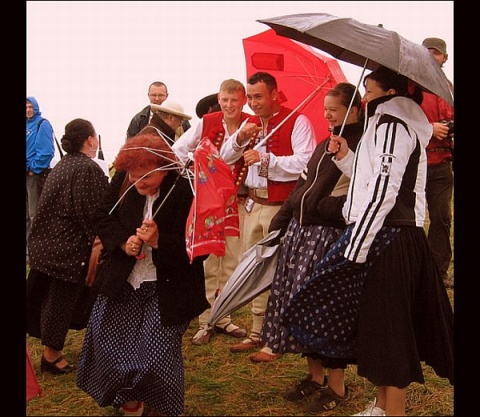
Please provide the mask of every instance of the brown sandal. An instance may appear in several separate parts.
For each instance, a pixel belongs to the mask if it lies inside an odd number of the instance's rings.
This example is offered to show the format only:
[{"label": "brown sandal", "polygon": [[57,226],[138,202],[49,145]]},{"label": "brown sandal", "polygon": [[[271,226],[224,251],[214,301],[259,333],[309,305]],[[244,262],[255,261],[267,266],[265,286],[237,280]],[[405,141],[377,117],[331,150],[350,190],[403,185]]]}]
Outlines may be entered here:
[{"label": "brown sandal", "polygon": [[215,328],[216,332],[228,335],[237,338],[242,338],[246,337],[247,333],[246,330],[239,327],[238,327],[231,322],[226,325],[222,327],[220,326],[215,326]]}]

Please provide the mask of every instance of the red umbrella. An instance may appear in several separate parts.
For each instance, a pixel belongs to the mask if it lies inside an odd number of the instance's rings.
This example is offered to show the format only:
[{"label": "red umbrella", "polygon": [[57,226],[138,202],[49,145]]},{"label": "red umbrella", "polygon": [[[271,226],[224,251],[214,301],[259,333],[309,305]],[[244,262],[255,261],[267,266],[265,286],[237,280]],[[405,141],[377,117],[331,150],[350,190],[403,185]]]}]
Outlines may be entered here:
[{"label": "red umbrella", "polygon": [[187,252],[191,262],[197,256],[213,253],[218,256],[225,256],[225,236],[239,236],[239,225],[238,208],[233,173],[230,167],[220,158],[218,150],[208,138],[203,138],[194,152],[194,197],[186,226],[186,238]]},{"label": "red umbrella", "polygon": [[312,47],[278,35],[272,28],[256,35],[243,39],[243,44],[246,60],[247,78],[259,71],[264,71],[270,73],[277,79],[280,95],[283,100],[283,104],[291,109],[295,109],[310,96],[314,97],[298,110],[308,116],[313,125],[318,143],[328,135],[328,124],[323,115],[324,100],[325,94],[339,82],[346,82],[347,80],[336,59],[323,55]]}]

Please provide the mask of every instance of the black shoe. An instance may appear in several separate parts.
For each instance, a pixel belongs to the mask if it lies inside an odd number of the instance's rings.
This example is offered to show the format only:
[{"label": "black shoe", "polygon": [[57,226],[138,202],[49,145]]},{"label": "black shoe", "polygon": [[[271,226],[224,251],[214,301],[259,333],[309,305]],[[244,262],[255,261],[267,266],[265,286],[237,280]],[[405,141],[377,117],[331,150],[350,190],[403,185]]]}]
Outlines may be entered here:
[{"label": "black shoe", "polygon": [[56,375],[65,374],[69,373],[75,370],[75,366],[70,364],[68,364],[62,368],[58,367],[57,364],[59,362],[63,359],[63,356],[61,356],[54,361],[52,362],[48,361],[42,354],[41,363],[41,371],[44,372],[49,372]]},{"label": "black shoe", "polygon": [[288,401],[295,402],[299,402],[304,400],[308,398],[320,390],[324,390],[328,387],[328,383],[327,376],[324,377],[324,383],[321,385],[316,382],[311,380],[311,375],[309,374],[306,378],[301,381],[296,387],[291,390],[286,392],[282,397]]},{"label": "black shoe", "polygon": [[349,390],[347,386],[345,386],[345,393],[343,397],[342,397],[337,394],[329,387],[321,392],[318,396],[314,397],[313,400],[308,403],[305,408],[305,411],[311,414],[320,414],[324,412],[332,410],[341,404],[349,399],[350,395]]}]

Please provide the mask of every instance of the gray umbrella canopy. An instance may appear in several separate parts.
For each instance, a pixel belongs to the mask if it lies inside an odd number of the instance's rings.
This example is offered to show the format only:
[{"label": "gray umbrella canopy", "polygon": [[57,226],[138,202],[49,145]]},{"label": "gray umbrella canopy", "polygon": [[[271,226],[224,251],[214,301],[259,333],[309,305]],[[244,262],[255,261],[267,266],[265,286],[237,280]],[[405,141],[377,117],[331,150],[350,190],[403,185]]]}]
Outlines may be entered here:
[{"label": "gray umbrella canopy", "polygon": [[366,24],[350,18],[342,18],[323,13],[309,13],[283,16],[257,20],[273,28],[277,34],[315,47],[343,61],[362,67],[374,70],[380,66],[384,66],[405,76],[416,83],[421,87],[441,97],[453,106],[453,94],[450,89],[448,80],[443,71],[431,54],[428,49],[403,37],[396,32],[377,26]]},{"label": "gray umbrella canopy", "polygon": [[277,230],[270,233],[251,248],[245,252],[241,260],[215,301],[212,307],[208,323],[209,327],[213,326],[217,321],[242,307],[247,304],[257,296],[269,289],[272,283],[278,261],[281,246],[279,234],[281,230]]}]

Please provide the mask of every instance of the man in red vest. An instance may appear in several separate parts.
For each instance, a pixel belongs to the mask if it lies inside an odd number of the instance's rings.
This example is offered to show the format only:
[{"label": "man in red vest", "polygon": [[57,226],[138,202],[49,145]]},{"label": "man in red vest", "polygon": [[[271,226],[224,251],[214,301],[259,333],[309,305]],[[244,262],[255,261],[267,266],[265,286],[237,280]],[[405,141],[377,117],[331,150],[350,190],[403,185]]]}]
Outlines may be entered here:
[{"label": "man in red vest", "polygon": [[[453,288],[453,281],[448,278],[447,273],[452,256],[452,249],[450,239],[451,234],[452,212],[451,206],[453,191],[453,131],[454,109],[443,99],[433,94],[424,92],[421,106],[433,128],[433,134],[426,149],[427,161],[426,197],[429,216],[428,238],[446,287]],[[441,67],[447,61],[448,57],[445,40],[437,38],[426,38],[422,44],[429,49],[432,55]],[[450,86],[453,92],[453,86],[450,82]]]},{"label": "man in red vest", "polygon": [[[243,108],[247,101],[245,86],[240,81],[229,79],[222,82],[217,98],[217,102],[221,110],[203,114],[201,119],[195,128],[190,129],[175,142],[173,148],[178,158],[185,162],[189,159],[189,153],[194,151],[202,138],[208,137],[213,144],[220,150],[225,140],[235,133],[243,121],[250,118],[254,123],[258,122],[258,118],[243,112]],[[225,255],[221,257],[211,254],[204,263],[207,299],[212,306],[219,291],[221,291],[238,264],[241,255],[240,248],[240,238],[235,236],[226,236],[226,242]],[[199,329],[192,339],[192,343],[196,345],[207,344],[215,331],[239,338],[246,337],[246,330],[238,327],[232,323],[229,315],[217,321],[214,328],[205,332],[210,314],[210,308],[199,316]],[[235,163],[231,164],[238,186],[241,182],[246,172],[242,158]],[[243,205],[239,203],[239,212],[240,228],[244,216]],[[238,199],[240,203],[245,199],[244,190],[238,189]]]},{"label": "man in red vest", "polygon": [[[276,79],[271,74],[264,72],[257,72],[247,80],[247,97],[249,106],[260,120],[259,126],[249,121],[240,131],[238,135],[232,135],[221,149],[221,155],[228,164],[234,163],[242,156],[249,169],[244,181],[248,197],[245,201],[244,207],[246,212],[240,235],[242,246],[241,253],[246,251],[267,235],[270,222],[294,187],[298,178],[307,164],[316,146],[315,134],[310,121],[305,115],[295,112],[281,105]],[[248,338],[230,348],[231,352],[242,352],[261,347],[260,335],[269,294],[267,290],[252,301],[252,328]],[[268,347],[263,347],[260,353],[255,354],[255,361],[270,362],[278,358]],[[268,136],[267,141],[261,140]]]}]

